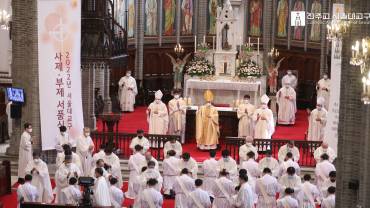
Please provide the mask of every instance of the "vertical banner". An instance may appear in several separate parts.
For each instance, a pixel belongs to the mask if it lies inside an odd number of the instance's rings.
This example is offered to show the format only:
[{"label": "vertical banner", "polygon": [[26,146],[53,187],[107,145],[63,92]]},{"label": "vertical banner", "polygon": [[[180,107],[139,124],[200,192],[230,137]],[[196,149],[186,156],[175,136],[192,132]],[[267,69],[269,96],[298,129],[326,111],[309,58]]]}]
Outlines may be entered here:
[{"label": "vertical banner", "polygon": [[47,150],[54,149],[57,142],[56,138],[59,132],[59,126],[65,125],[69,132],[70,137],[75,139],[82,130],[83,126],[83,118],[81,88],[80,53],[81,25],[81,0],[38,0],[38,47],[39,81],[40,107],[41,132],[42,140],[42,150]]},{"label": "vertical banner", "polygon": [[[330,85],[331,83],[330,89],[329,108],[327,122],[325,130],[325,134],[324,139],[335,152],[337,152],[338,136],[339,113],[340,101],[340,91],[341,75],[342,53],[342,39],[338,38],[332,39],[331,60],[331,77]],[[340,13],[344,13],[344,4],[333,4],[333,19],[340,16]]]}]

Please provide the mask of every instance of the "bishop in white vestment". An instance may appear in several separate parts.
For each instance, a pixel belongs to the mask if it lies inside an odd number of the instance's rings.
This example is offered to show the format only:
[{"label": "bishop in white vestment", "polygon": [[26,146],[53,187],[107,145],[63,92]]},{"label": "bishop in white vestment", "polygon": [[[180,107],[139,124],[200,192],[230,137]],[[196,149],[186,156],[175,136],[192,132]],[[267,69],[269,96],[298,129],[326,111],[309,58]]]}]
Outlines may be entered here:
[{"label": "bishop in white vestment", "polygon": [[181,143],[185,143],[185,134],[186,106],[187,108],[186,103],[183,98],[180,97],[181,91],[175,89],[174,93],[174,97],[173,99],[169,101],[168,105],[169,115],[169,134],[172,135],[177,135],[181,136]]},{"label": "bishop in white vestment", "polygon": [[275,127],[273,115],[272,111],[269,109],[267,105],[269,101],[269,99],[267,95],[263,95],[261,98],[261,107],[259,108],[254,112],[253,119],[256,122],[255,127],[254,134],[254,138],[259,139],[271,139],[271,137],[275,130]]},{"label": "bishop in white vestment", "polygon": [[146,112],[147,114],[147,118],[149,125],[149,134],[159,134],[163,135],[167,134],[168,128],[168,123],[169,121],[167,108],[165,104],[161,101],[162,96],[163,98],[163,94],[159,89],[155,94],[155,101],[150,104]]},{"label": "bishop in white vestment", "polygon": [[111,206],[110,193],[109,187],[107,181],[104,177],[103,174],[103,170],[100,168],[96,168],[95,171],[95,176],[96,180],[94,186],[93,191],[94,202],[95,206]]},{"label": "bishop in white vestment", "polygon": [[297,77],[293,74],[291,70],[288,70],[286,75],[283,76],[282,81],[282,86],[284,86],[284,83],[289,83],[289,85],[295,89],[297,88],[297,84],[298,82]]},{"label": "bishop in white vestment", "polygon": [[316,109],[315,109],[310,113],[309,118],[309,124],[308,131],[307,140],[312,141],[323,141],[324,133],[325,128],[327,120],[327,114],[328,114],[327,110],[323,107],[325,102],[324,98],[320,97],[317,100],[317,104]]},{"label": "bishop in white vestment", "polygon": [[319,80],[316,86],[317,93],[317,97],[322,97],[326,100],[325,101],[323,105],[327,111],[329,108],[330,90],[330,79],[329,79],[327,74],[324,74],[322,79]]},{"label": "bishop in white vestment", "polygon": [[175,207],[187,208],[190,200],[189,196],[190,192],[194,191],[195,189],[195,185],[194,180],[190,175],[190,171],[189,173],[188,169],[184,168],[181,172],[181,175],[176,177],[173,185],[173,189],[176,195],[175,198]]},{"label": "bishop in white vestment", "polygon": [[120,103],[121,111],[125,111],[132,112],[134,111],[135,98],[138,92],[137,87],[136,81],[131,75],[131,71],[127,71],[125,76],[120,79],[118,84],[119,86],[119,92],[118,92]]},{"label": "bishop in white vestment", "polygon": [[165,156],[167,156],[167,152],[170,150],[174,150],[176,153],[176,155],[179,159],[182,154],[182,146],[180,142],[178,141],[177,141],[175,137],[172,137],[170,140],[165,143],[163,151]]},{"label": "bishop in white vestment", "polygon": [[296,104],[296,93],[293,87],[291,87],[287,81],[286,82],[282,88],[277,92],[277,103],[279,107],[278,112],[278,124],[289,125],[295,124],[295,115],[297,111]]},{"label": "bishop in white vestment", "polygon": [[255,154],[255,160],[259,159],[258,158],[258,149],[253,144],[253,137],[249,136],[247,136],[245,140],[245,144],[241,145],[239,149],[239,163],[241,164],[242,162],[247,160],[247,153],[251,151]]},{"label": "bishop in white vestment", "polygon": [[253,137],[254,133],[254,128],[253,115],[255,110],[255,106],[254,105],[250,103],[250,96],[245,94],[243,102],[238,107],[237,112],[237,116],[239,120],[238,133],[238,137],[242,137],[251,136]]},{"label": "bishop in white vestment", "polygon": [[134,154],[130,156],[128,163],[128,167],[130,171],[128,186],[128,190],[125,194],[125,197],[132,199],[135,199],[136,195],[134,189],[134,184],[137,183],[138,176],[140,175],[142,171],[142,167],[146,166],[146,161],[145,157],[142,153],[142,146],[138,145],[136,145],[135,148],[135,152]]},{"label": "bishop in white vestment", "polygon": [[83,135],[80,136],[77,141],[77,153],[80,157],[81,162],[84,176],[88,176],[89,175],[92,165],[93,160],[92,155],[92,154],[94,150],[94,144],[90,136],[90,129],[86,127],[85,127],[83,131]]},{"label": "bishop in white vestment", "polygon": [[19,186],[17,190],[17,194],[18,208],[20,204],[22,202],[37,202],[38,197],[39,199],[39,194],[37,188],[31,184],[32,180],[32,176],[28,174],[29,175],[25,175],[25,182],[23,185],[19,185]]},{"label": "bishop in white vestment", "polygon": [[19,152],[18,169],[18,178],[24,178],[25,176],[25,169],[23,169],[27,166],[28,162],[32,160],[33,159],[32,154],[32,139],[31,135],[32,131],[32,125],[28,123],[27,122],[24,126],[24,131],[21,136],[19,148]]}]

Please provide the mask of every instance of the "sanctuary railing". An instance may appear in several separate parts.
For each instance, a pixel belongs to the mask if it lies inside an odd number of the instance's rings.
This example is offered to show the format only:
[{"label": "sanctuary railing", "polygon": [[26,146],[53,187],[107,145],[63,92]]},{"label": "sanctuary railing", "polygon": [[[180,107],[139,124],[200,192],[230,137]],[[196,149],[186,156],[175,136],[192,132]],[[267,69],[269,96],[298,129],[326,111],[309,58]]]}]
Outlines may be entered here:
[{"label": "sanctuary railing", "polygon": [[[298,162],[300,166],[310,167],[314,167],[316,164],[316,162],[313,155],[315,150],[320,146],[322,142],[318,141],[314,141],[294,140],[294,145],[299,149],[300,153],[300,158],[299,162]],[[254,139],[253,144],[258,150],[259,155],[264,155],[267,150],[271,150],[273,156],[277,159],[278,153],[280,147],[293,140],[281,140],[259,139]],[[225,146],[230,152],[232,157],[237,161],[239,161],[239,147],[245,143],[245,138],[235,137],[226,137],[223,142]]]}]

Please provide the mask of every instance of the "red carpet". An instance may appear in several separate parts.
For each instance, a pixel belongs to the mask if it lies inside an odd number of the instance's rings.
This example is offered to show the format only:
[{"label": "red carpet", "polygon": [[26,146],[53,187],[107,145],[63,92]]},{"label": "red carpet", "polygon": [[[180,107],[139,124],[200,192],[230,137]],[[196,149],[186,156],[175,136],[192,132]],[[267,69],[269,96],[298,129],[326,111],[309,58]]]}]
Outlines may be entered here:
[{"label": "red carpet", "polygon": [[273,139],[278,139],[305,140],[305,134],[308,128],[308,114],[306,110],[298,110],[296,114],[296,121],[295,125],[291,126],[286,126],[278,125],[273,136],[272,135]]}]

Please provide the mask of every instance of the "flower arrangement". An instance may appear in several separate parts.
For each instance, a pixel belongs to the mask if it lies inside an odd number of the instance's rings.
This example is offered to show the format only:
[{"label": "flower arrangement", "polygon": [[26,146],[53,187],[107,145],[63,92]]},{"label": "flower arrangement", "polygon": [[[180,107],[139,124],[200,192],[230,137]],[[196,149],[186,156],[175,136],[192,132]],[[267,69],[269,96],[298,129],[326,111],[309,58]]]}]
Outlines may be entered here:
[{"label": "flower arrangement", "polygon": [[204,76],[211,75],[214,73],[215,69],[214,65],[209,62],[208,60],[203,57],[197,57],[197,56],[187,65],[186,72],[186,73],[192,77],[195,76]]},{"label": "flower arrangement", "polygon": [[236,71],[236,75],[240,78],[258,78],[262,76],[261,70],[257,63],[251,60],[249,60],[241,62]]}]

